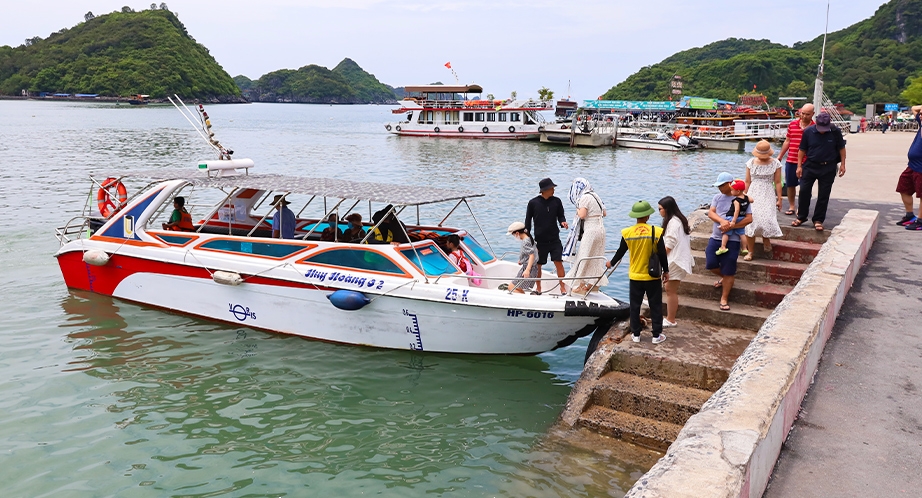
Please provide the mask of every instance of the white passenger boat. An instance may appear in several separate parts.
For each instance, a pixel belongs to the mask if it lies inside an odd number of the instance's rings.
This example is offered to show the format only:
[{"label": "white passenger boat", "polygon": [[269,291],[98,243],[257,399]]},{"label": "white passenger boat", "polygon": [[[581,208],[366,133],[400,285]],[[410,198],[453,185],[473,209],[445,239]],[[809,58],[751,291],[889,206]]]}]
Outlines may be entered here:
[{"label": "white passenger boat", "polygon": [[447,137],[452,138],[537,140],[539,136],[539,127],[546,122],[538,112],[552,110],[553,106],[548,102],[530,100],[488,100],[481,98],[482,88],[478,85],[425,85],[406,87],[407,97],[399,103],[400,107],[391,112],[405,115],[405,119],[385,124],[385,129],[391,133],[403,136]]},{"label": "white passenger boat", "polygon": [[699,146],[692,143],[688,137],[683,136],[676,140],[662,132],[646,132],[635,134],[621,134],[620,132],[616,138],[616,145],[622,147],[650,150],[669,151],[680,151],[697,150]]}]

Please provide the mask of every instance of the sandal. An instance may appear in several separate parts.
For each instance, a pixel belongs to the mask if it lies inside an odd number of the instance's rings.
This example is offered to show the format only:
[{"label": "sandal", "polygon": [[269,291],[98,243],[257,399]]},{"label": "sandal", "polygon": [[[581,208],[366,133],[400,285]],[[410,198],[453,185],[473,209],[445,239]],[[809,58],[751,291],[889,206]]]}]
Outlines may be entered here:
[{"label": "sandal", "polygon": [[718,280],[714,283],[714,288],[722,288],[723,284],[722,279]]},{"label": "sandal", "polygon": [[816,231],[820,232],[824,231],[824,228],[822,223],[821,222],[817,222],[813,224]]},{"label": "sandal", "polygon": [[784,214],[789,216],[797,214],[795,213],[797,212],[793,209],[786,210]]},{"label": "sandal", "polygon": [[793,227],[799,227],[805,223],[806,223],[806,220],[803,220],[797,219],[793,221],[791,225]]},{"label": "sandal", "polygon": [[730,309],[730,307],[728,303],[720,303],[719,306],[721,311],[729,311]]},{"label": "sandal", "polygon": [[753,257],[752,254],[746,254],[743,258],[744,261],[752,261]]},{"label": "sandal", "polygon": [[726,253],[730,250],[726,248],[721,247],[723,248],[720,248],[715,251],[715,255],[719,255],[718,256]]}]

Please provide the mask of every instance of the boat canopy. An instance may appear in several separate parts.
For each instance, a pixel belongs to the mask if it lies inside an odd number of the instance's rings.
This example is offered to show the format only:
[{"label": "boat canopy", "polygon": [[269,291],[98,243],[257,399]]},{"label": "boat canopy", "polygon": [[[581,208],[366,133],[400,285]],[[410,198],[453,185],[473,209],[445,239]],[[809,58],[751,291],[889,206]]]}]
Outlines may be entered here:
[{"label": "boat canopy", "polygon": [[154,170],[145,172],[134,173],[129,176],[149,178],[158,181],[179,179],[186,180],[196,187],[227,189],[238,188],[321,196],[322,197],[380,202],[397,206],[413,206],[452,201],[485,196],[480,193],[422,186],[404,185],[368,182],[360,182],[338,179],[267,174],[223,177],[207,177],[196,171],[177,171]]},{"label": "boat canopy", "polygon": [[431,85],[409,86],[405,86],[405,92],[410,93],[482,93],[483,89],[480,85],[472,84],[470,85]]}]

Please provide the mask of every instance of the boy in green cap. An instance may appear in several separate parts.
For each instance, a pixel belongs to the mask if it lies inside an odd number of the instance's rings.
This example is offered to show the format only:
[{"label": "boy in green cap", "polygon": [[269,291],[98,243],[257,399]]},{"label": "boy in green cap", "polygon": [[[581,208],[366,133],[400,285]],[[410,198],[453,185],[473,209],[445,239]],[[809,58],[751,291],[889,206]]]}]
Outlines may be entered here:
[{"label": "boy in green cap", "polygon": [[[663,321],[662,284],[668,281],[668,263],[662,228],[647,224],[648,219],[655,211],[647,201],[637,201],[628,215],[637,220],[636,224],[622,230],[622,237],[620,245],[615,255],[606,266],[610,268],[622,259],[626,252],[629,252],[630,269],[629,274],[630,324],[633,342],[640,342],[640,334],[642,327],[640,317],[640,309],[645,294],[651,311],[653,343],[658,344],[666,340],[665,335],[661,333]],[[662,270],[662,277],[650,277],[648,265],[649,260],[654,251],[658,254]]]}]

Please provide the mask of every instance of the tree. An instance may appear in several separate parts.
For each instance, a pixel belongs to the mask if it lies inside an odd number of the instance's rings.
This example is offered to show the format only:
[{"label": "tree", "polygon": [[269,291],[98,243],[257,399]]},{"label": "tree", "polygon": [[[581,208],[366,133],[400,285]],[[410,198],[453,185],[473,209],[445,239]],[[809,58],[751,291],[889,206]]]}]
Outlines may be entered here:
[{"label": "tree", "polygon": [[516,91],[512,91],[510,95],[510,97],[513,101],[514,100],[517,98],[517,93]]},{"label": "tree", "polygon": [[169,10],[166,3],[161,3],[159,7],[161,11],[162,10],[167,11]]},{"label": "tree", "polygon": [[922,104],[922,75],[908,80],[908,87],[901,93],[902,98],[908,101],[910,105],[917,105]]},{"label": "tree", "polygon": [[157,5],[156,3],[152,3],[151,5],[150,3],[150,10],[157,10]]},{"label": "tree", "polygon": [[787,97],[804,97],[808,96],[812,93],[809,88],[807,84],[803,81],[799,80],[792,80],[788,85],[785,91]]},{"label": "tree", "polygon": [[128,6],[123,6],[121,10],[122,13],[130,13],[134,12],[134,10]]},{"label": "tree", "polygon": [[88,11],[85,15],[84,17],[85,21],[89,21],[95,18],[94,14],[90,11]]},{"label": "tree", "polygon": [[538,90],[538,96],[541,101],[548,101],[552,100],[554,96],[554,92],[546,87],[542,87],[542,88]]},{"label": "tree", "polygon": [[494,100],[495,98],[493,94],[491,93],[490,93],[486,95],[487,100]]}]

